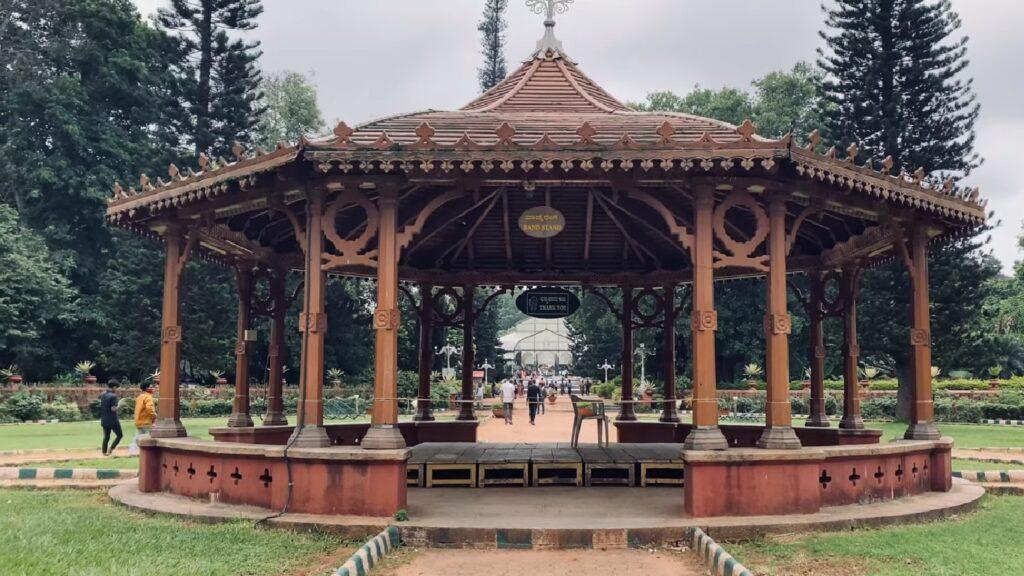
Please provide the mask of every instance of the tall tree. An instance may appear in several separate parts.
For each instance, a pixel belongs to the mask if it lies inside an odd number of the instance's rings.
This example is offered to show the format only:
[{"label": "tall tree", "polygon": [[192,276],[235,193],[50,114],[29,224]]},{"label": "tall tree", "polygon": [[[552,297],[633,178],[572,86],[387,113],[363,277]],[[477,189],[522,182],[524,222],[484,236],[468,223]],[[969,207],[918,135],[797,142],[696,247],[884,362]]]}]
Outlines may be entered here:
[{"label": "tall tree", "polygon": [[[891,155],[895,171],[913,171],[922,166],[930,174],[964,176],[981,162],[974,150],[974,124],[979,112],[969,79],[965,79],[967,38],[958,36],[960,20],[948,0],[838,0],[830,7],[825,7],[826,29],[820,33],[828,48],[820,51],[819,66],[824,70],[823,95],[826,138],[838,146],[859,142],[861,159],[873,162]],[[935,325],[943,327],[933,333],[935,362],[946,371],[984,361],[989,350],[980,318],[989,281],[999,270],[981,249],[986,242],[976,237],[950,241],[933,250],[930,265],[932,312]],[[872,327],[862,344],[864,361],[888,365],[901,378],[900,413],[906,416],[910,397],[908,381],[909,349],[906,340],[910,291],[905,269],[897,264],[867,272],[862,285],[860,312],[861,324]]]},{"label": "tall tree", "polygon": [[979,107],[972,89],[972,80],[962,74],[968,65],[966,36],[958,36],[961,22],[948,0],[837,0],[832,7],[825,7],[826,29],[820,33],[828,47],[819,51],[819,65],[825,73],[822,99],[831,108],[824,113],[826,137],[843,148],[856,141],[859,145],[862,159],[880,160],[889,155],[893,156],[895,173],[904,170],[911,172],[922,166],[928,173],[941,172],[965,175],[981,162],[973,147]]},{"label": "tall tree", "polygon": [[508,72],[504,54],[506,22],[504,18],[504,14],[509,0],[486,0],[482,20],[477,27],[482,35],[482,51],[484,58],[484,64],[478,71],[481,90],[486,91],[493,87],[503,80]]},{"label": "tall tree", "polygon": [[259,85],[261,76],[257,61],[261,54],[258,41],[248,41],[238,36],[256,28],[256,19],[263,11],[261,0],[171,0],[171,7],[158,10],[158,23],[175,35],[182,58],[178,68],[180,100],[187,103],[190,112],[187,124],[183,128],[183,136],[193,146],[196,153],[226,154],[234,140],[250,143],[255,128],[261,116]]},{"label": "tall tree", "polygon": [[318,105],[316,88],[305,75],[292,71],[286,71],[274,74],[265,74],[261,80],[260,86],[264,111],[255,129],[255,143],[269,149],[278,141],[295,142],[302,136],[316,133],[324,128],[324,122]]}]

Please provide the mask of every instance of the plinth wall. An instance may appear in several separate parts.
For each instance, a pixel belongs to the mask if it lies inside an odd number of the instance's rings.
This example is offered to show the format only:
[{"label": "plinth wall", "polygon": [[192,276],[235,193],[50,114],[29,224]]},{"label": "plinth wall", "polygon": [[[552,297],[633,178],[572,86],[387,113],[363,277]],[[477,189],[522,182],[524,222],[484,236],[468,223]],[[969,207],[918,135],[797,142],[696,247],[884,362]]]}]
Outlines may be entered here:
[{"label": "plinth wall", "polygon": [[[252,505],[277,511],[282,510],[287,502],[289,512],[314,514],[389,517],[406,506],[406,472],[407,450],[365,450],[357,448],[290,449],[286,462],[284,446],[248,445],[188,439],[144,439],[140,440],[141,454],[139,485],[142,492],[163,492],[232,504]],[[289,468],[293,489],[289,500]]]}]

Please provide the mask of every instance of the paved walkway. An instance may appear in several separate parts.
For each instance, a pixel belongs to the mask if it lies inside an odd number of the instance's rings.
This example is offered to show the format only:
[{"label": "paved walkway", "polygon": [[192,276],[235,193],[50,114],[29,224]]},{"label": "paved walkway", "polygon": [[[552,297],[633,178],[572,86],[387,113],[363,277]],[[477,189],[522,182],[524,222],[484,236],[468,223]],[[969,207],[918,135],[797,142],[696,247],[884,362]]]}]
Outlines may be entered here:
[{"label": "paved walkway", "polygon": [[653,552],[633,550],[610,550],[606,551],[586,550],[535,551],[455,550],[423,550],[416,552],[405,552],[395,563],[407,562],[395,567],[386,564],[380,572],[381,576],[478,576],[483,573],[489,576],[576,576],[586,574],[613,574],[631,576],[696,576],[704,573],[694,556],[688,553],[660,550]]},{"label": "paved walkway", "polygon": [[953,458],[976,460],[1001,463],[1024,463],[1024,448],[1011,448],[998,450],[981,448],[983,449],[953,449]]},{"label": "paved walkway", "polygon": [[[510,443],[508,442],[534,443],[571,442],[573,418],[572,404],[568,396],[559,396],[554,405],[545,401],[545,413],[536,415],[536,425],[530,425],[528,407],[524,399],[517,400],[513,413],[513,425],[506,425],[502,418],[491,418],[482,422],[478,430],[478,442]],[[597,443],[597,423],[593,420],[584,421],[580,441],[584,443]],[[611,437],[610,442],[616,442],[616,431],[613,423],[615,415],[610,415],[609,429]]]}]

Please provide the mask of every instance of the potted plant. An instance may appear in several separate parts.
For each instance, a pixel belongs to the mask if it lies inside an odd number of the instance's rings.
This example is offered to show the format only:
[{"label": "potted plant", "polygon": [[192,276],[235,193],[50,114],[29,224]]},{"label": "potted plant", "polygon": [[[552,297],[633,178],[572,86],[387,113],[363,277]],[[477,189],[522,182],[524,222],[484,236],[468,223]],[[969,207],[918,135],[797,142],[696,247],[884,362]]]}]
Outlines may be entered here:
[{"label": "potted plant", "polygon": [[557,394],[555,390],[551,388],[548,392],[547,398],[549,403],[554,404],[557,400]]},{"label": "potted plant", "polygon": [[95,368],[95,363],[87,360],[79,362],[75,365],[75,372],[79,374],[83,378],[83,382],[88,385],[96,384],[97,378],[91,374],[91,370]]},{"label": "potted plant", "polygon": [[21,375],[18,374],[19,370],[16,365],[12,364],[7,369],[0,369],[0,376],[6,378],[8,382],[14,386],[20,385],[23,380]]},{"label": "potted plant", "polygon": [[805,392],[809,392],[811,385],[811,368],[805,368],[804,373],[803,389]]},{"label": "potted plant", "polygon": [[870,388],[871,380],[878,376],[879,372],[877,368],[869,366],[865,366],[861,371],[864,378],[860,383],[861,387],[865,389]]},{"label": "potted plant", "polygon": [[595,415],[593,403],[589,402],[579,402],[577,405],[578,412],[581,417],[590,417]]},{"label": "potted plant", "polygon": [[226,386],[228,382],[224,375],[223,371],[212,370],[208,373],[214,378],[216,386],[221,387]]},{"label": "potted plant", "polygon": [[342,384],[342,378],[344,374],[342,370],[337,368],[332,368],[327,371],[327,375],[330,385],[334,388],[340,388]]},{"label": "potted plant", "polygon": [[757,385],[759,378],[763,373],[762,367],[756,363],[750,363],[745,366],[743,371],[745,376],[747,377],[747,383],[750,391],[754,391],[757,389]]},{"label": "potted plant", "polygon": [[989,385],[990,389],[994,390],[998,389],[999,385],[999,377],[1003,371],[1003,366],[995,365],[987,369],[990,376]]},{"label": "potted plant", "polygon": [[646,400],[650,401],[654,396],[655,392],[653,386],[647,385],[643,388],[642,393]]},{"label": "potted plant", "polygon": [[504,418],[505,414],[504,409],[504,403],[497,402],[492,404],[492,415],[496,418]]}]

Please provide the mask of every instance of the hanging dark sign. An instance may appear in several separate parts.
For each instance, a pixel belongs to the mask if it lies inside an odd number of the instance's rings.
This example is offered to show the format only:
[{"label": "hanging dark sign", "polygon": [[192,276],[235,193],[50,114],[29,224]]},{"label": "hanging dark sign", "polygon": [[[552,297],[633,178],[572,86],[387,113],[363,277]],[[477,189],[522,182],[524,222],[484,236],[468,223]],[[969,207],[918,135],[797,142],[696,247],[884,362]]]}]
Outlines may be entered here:
[{"label": "hanging dark sign", "polygon": [[557,288],[538,288],[523,292],[516,298],[516,306],[523,313],[530,317],[542,319],[550,319],[565,318],[576,312],[580,306],[580,301],[577,296],[568,290]]}]

